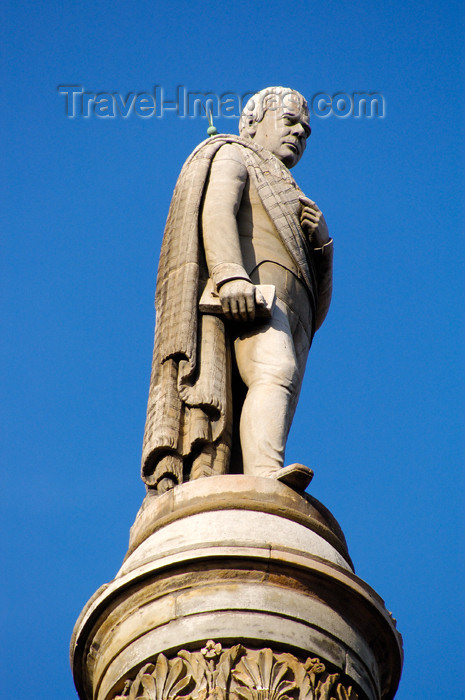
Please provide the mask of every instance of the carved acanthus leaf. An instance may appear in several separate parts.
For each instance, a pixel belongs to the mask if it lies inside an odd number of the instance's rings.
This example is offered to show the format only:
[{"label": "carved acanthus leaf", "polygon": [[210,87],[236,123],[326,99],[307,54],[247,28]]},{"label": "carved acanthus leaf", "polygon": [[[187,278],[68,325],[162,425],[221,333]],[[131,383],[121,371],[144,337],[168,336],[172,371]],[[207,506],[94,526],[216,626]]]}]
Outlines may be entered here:
[{"label": "carved acanthus leaf", "polygon": [[169,662],[163,654],[159,654],[155,664],[148,664],[141,669],[132,683],[129,694],[128,700],[177,700],[181,698],[187,699],[192,697],[188,691],[189,687],[194,690],[195,683],[185,667],[183,660],[179,656]]},{"label": "carved acanthus leaf", "polygon": [[236,669],[232,672],[233,678],[236,683],[235,693],[242,700],[292,700],[296,696],[288,694],[297,688],[294,681],[289,679],[290,668],[288,664],[277,660],[270,648],[261,650],[255,655],[251,654],[241,659]]}]

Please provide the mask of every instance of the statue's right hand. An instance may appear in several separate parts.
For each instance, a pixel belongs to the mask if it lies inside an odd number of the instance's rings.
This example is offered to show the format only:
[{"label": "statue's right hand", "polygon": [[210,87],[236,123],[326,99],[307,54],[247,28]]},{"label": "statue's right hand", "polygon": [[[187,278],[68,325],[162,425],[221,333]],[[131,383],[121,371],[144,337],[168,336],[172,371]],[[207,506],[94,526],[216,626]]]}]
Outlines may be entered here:
[{"label": "statue's right hand", "polygon": [[227,282],[222,285],[218,291],[219,296],[224,314],[228,318],[237,321],[254,321],[255,315],[256,305],[262,305],[266,304],[264,297],[255,285],[248,281],[243,279],[235,279]]}]

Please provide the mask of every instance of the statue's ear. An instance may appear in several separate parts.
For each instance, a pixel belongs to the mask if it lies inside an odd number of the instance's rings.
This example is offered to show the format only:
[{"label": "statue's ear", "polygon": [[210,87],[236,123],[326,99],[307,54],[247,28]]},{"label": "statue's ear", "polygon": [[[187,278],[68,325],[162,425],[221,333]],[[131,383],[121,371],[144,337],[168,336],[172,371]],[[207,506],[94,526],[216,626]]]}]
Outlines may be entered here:
[{"label": "statue's ear", "polygon": [[245,125],[242,130],[242,133],[246,136],[252,139],[254,138],[256,132],[257,126],[257,122],[252,118],[254,117],[249,117],[247,120]]}]

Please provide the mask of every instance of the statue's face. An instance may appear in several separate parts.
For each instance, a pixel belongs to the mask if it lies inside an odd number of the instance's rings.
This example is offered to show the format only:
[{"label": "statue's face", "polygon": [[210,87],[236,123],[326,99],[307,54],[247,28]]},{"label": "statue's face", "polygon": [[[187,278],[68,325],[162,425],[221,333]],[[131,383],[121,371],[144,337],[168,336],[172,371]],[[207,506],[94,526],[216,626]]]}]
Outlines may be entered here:
[{"label": "statue's face", "polygon": [[292,100],[292,94],[288,94],[285,100],[274,103],[267,109],[261,122],[257,122],[254,141],[258,143],[271,152],[290,169],[300,160],[306,147],[306,141],[310,133],[308,112],[302,109],[299,99]]}]

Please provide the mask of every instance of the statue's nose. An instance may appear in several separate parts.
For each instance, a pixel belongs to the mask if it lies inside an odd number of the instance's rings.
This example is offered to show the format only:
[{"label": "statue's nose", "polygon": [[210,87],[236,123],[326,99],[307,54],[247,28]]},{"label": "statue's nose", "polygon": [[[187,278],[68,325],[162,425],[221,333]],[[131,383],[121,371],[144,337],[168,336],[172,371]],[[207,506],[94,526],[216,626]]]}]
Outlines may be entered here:
[{"label": "statue's nose", "polygon": [[303,126],[299,123],[297,123],[293,126],[292,133],[296,135],[300,138],[304,133],[305,135],[305,130]]}]

